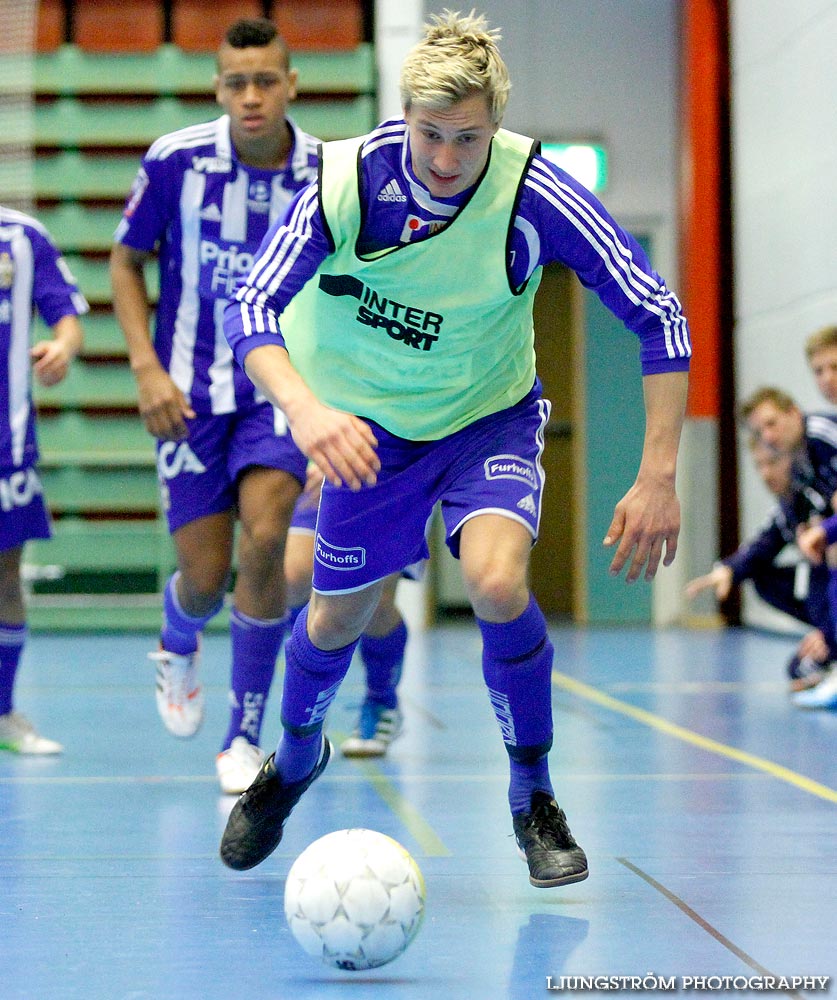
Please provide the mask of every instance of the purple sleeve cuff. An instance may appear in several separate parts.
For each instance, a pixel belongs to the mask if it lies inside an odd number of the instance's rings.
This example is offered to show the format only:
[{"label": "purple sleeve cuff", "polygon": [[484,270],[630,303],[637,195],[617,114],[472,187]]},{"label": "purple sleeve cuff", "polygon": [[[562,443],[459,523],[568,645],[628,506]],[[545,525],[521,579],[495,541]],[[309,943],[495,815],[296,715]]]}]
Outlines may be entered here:
[{"label": "purple sleeve cuff", "polygon": [[690,365],[690,358],[679,358],[660,360],[642,360],[642,376],[672,372],[689,371]]},{"label": "purple sleeve cuff", "polygon": [[824,520],[821,525],[825,532],[827,543],[830,545],[837,542],[837,514]]},{"label": "purple sleeve cuff", "polygon": [[285,347],[284,341],[282,337],[271,333],[260,333],[251,335],[241,339],[235,344],[234,351],[234,355],[237,362],[243,369],[245,360],[250,351],[257,347],[270,344]]}]

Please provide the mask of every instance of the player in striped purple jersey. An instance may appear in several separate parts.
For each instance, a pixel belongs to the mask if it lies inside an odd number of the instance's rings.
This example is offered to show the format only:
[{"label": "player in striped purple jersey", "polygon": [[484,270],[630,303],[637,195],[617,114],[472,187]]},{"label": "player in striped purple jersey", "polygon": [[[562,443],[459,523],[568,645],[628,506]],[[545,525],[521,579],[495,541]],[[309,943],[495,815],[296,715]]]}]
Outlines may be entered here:
[{"label": "player in striped purple jersey", "polygon": [[[193,736],[203,720],[203,697],[197,674],[199,637],[204,625],[221,609],[231,567],[235,515],[239,517],[238,569],[231,614],[232,657],[229,724],[215,765],[223,792],[238,793],[248,786],[264,759],[259,744],[263,713],[286,626],[283,560],[288,523],[305,523],[305,509],[292,511],[308,463],[289,434],[283,414],[260,396],[233,359],[221,326],[224,306],[242,281],[269,226],[282,217],[294,194],[316,177],[316,140],[300,130],[285,112],[296,91],[296,71],[290,68],[288,49],[269,20],[244,18],[231,26],[218,53],[217,100],[226,113],[218,119],[163,136],[152,145],[143,160],[115,238],[111,261],[115,308],[126,337],[139,392],[140,413],[156,439],[161,494],[177,552],[178,570],[166,584],[160,650],[150,655],[157,661],[157,706],[166,727],[178,737]],[[380,609],[385,623],[395,628],[367,638],[363,656],[368,675],[397,678],[406,642],[406,628],[392,600]],[[160,291],[153,341],[149,327],[149,300],[143,268],[155,250],[159,259]],[[310,561],[303,536],[292,534],[286,544],[296,566]],[[380,691],[389,718],[395,704],[395,683]]]},{"label": "player in striped purple jersey", "polygon": [[[55,385],[66,376],[71,362],[81,348],[83,333],[78,317],[88,311],[88,305],[60,253],[44,227],[36,219],[16,210],[0,206],[0,356],[5,377],[0,380],[0,748],[23,754],[57,754],[64,748],[57,742],[40,736],[26,717],[14,710],[13,689],[27,634],[25,611],[20,578],[22,548],[27,539],[50,538],[50,523],[37,470],[38,451],[31,388],[32,374],[42,385]],[[52,329],[53,337],[31,345],[33,310]]]},{"label": "player in striped purple jersey", "polygon": [[[232,657],[229,724],[216,764],[222,791],[234,793],[247,786],[263,760],[259,740],[264,709],[284,631],[284,544],[291,513],[305,478],[306,460],[293,441],[281,412],[263,399],[235,363],[221,330],[222,311],[242,280],[268,227],[282,217],[293,195],[316,175],[316,142],[285,115],[297,87],[286,46],[269,20],[245,19],[231,25],[217,55],[216,98],[225,113],[218,119],[160,137],[145,154],[115,238],[111,266],[115,309],[124,331],[138,388],[140,413],[149,432],[157,438],[157,463],[161,494],[176,548],[178,569],[164,588],[164,619],[157,661],[157,706],[166,727],[177,736],[193,736],[203,720],[203,694],[196,674],[200,632],[222,606],[231,571],[236,515],[240,521],[238,569],[231,613]],[[149,327],[150,305],[143,267],[154,252],[159,259],[160,289],[153,339]]]},{"label": "player in striped purple jersey", "polygon": [[540,459],[549,407],[535,373],[532,304],[543,264],[558,261],[571,268],[639,339],[646,410],[646,439],[636,482],[617,505],[605,544],[616,548],[610,571],[648,579],[674,558],[679,530],[679,506],[674,483],[690,356],[688,326],[677,301],[634,240],[580,184],[539,155],[537,141],[500,129],[509,87],[507,72],[483,17],[439,15],[405,61],[400,82],[404,120],[388,121],[366,137],[322,146],[319,181],[298,195],[284,222],[270,231],[248,278],[226,311],[225,330],[237,358],[260,389],[286,412],[296,439],[325,476],[316,529],[313,593],[287,644],[281,743],[231,812],[221,845],[221,857],[231,868],[252,868],[280,843],[284,819],[330,758],[330,746],[321,729],[387,575],[427,554],[424,526],[436,502],[440,502],[450,549],[458,559],[483,640],[483,673],[510,762],[509,802],[515,835],[535,886],[556,886],[587,878],[587,862],[554,798],[547,757],[552,744],[551,685],[552,648],[543,616],[528,588],[529,552],[537,535],[544,475]]}]

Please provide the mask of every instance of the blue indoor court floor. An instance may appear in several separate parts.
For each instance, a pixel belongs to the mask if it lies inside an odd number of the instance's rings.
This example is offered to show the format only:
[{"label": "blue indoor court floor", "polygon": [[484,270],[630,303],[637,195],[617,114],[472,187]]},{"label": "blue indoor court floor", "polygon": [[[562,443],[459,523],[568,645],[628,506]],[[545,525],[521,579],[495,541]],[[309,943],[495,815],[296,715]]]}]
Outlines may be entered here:
[{"label": "blue indoor court floor", "polygon": [[[19,676],[16,706],[67,749],[62,758],[23,758],[0,752],[0,999],[5,1000],[315,1000],[340,997],[421,1000],[526,1000],[563,994],[606,995],[605,976],[637,995],[651,995],[654,977],[686,996],[825,996],[812,977],[837,977],[837,712],[795,710],[787,700],[783,669],[795,640],[757,631],[552,628],[556,654],[553,693],[556,738],[550,761],[557,797],[591,863],[588,881],[558,889],[533,889],[514,847],[506,799],[506,757],[482,682],[478,632],[470,621],[454,621],[411,637],[402,691],[407,727],[384,761],[359,763],[336,756],[293,813],[277,853],[248,873],[231,872],[218,859],[218,844],[232,800],[218,793],[213,760],[226,725],[227,638],[210,634],[203,645],[208,721],[194,740],[181,742],[166,734],[155,711],[151,636],[32,635]],[[283,921],[284,878],[297,853],[329,830],[369,826],[400,840],[419,862],[427,883],[427,918],[409,950],[389,966],[361,974],[332,970],[302,952]],[[351,729],[361,694],[361,666],[355,663],[330,712],[328,730],[335,743]],[[265,721],[266,746],[278,738],[278,682]],[[644,979],[648,988],[629,989],[629,976]]]}]

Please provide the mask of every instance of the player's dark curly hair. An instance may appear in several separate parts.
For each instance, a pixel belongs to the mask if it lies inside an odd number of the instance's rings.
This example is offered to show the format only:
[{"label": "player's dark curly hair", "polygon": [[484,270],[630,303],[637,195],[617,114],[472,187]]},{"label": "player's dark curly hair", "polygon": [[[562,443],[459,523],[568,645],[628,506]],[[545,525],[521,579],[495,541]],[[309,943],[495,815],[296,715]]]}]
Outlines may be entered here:
[{"label": "player's dark curly hair", "polygon": [[258,47],[264,47],[274,42],[278,44],[282,52],[286,66],[290,64],[290,54],[286,43],[279,33],[275,24],[267,18],[242,18],[234,22],[228,29],[224,37],[224,43],[235,49]]}]

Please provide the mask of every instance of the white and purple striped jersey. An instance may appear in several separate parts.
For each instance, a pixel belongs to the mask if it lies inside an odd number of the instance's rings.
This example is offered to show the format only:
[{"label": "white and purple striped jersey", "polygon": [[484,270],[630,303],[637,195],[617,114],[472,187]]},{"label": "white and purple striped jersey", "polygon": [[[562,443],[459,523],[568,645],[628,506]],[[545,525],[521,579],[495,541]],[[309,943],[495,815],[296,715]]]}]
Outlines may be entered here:
[{"label": "white and purple striped jersey", "polygon": [[[687,323],[678,300],[652,268],[645,253],[634,237],[619,226],[595,197],[568,174],[540,155],[535,155],[525,175],[508,245],[507,267],[512,288],[519,289],[537,268],[556,261],[568,266],[639,339],[643,375],[688,369],[691,350]],[[332,236],[322,216],[316,181],[297,196],[284,221],[270,230],[251,273],[237,295],[241,308],[227,311],[226,335],[241,365],[249,351],[260,344],[283,342],[279,317],[286,306],[333,250]],[[384,123],[366,137],[361,150],[362,224],[357,250],[361,256],[427,237],[451,222],[471,191],[449,199],[434,199],[411,171],[407,123],[395,120]]]},{"label": "white and purple striped jersey", "polygon": [[234,362],[222,328],[223,311],[252,266],[258,248],[269,227],[281,220],[295,194],[316,178],[317,141],[288,120],[294,139],[286,170],[262,170],[238,162],[230,137],[229,116],[164,135],[153,143],[143,158],[114,240],[140,251],[158,251],[160,290],[154,334],[155,349],[164,367],[198,413],[221,414],[232,412],[254,400],[255,388]]},{"label": "white and purple striped jersey", "polygon": [[0,381],[0,468],[18,467],[35,463],[37,456],[31,389],[31,365],[30,352],[33,315],[36,309],[47,326],[52,327],[66,315],[83,315],[89,308],[67,265],[44,226],[33,218],[17,210],[0,206],[0,350],[5,376]]}]

